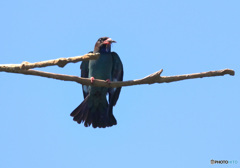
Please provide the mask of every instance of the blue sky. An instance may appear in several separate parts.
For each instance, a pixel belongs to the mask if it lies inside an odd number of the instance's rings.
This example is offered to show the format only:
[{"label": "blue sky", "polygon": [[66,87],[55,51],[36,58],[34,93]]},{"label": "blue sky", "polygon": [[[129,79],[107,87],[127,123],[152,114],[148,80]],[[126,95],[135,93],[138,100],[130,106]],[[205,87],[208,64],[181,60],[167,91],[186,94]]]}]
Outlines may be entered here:
[{"label": "blue sky", "polygon": [[[13,63],[20,63],[24,61],[34,62],[63,57],[82,55],[92,50],[97,39],[102,36],[108,36],[117,41],[111,49],[117,52],[121,58],[124,65],[124,80],[138,79],[164,68],[163,76],[194,73],[227,68],[234,69],[236,73],[235,77],[229,76],[197,79],[171,83],[123,87],[118,103],[114,108],[114,113],[119,125],[105,129],[95,129],[76,124],[69,115],[83,100],[81,86],[73,82],[65,82],[45,78],[0,72],[0,109],[1,113],[0,122],[0,167],[8,168],[77,167],[94,168],[151,167],[186,168],[229,167],[233,165],[211,165],[209,160],[236,160],[240,163],[240,137],[239,133],[240,123],[239,89],[240,35],[239,8],[240,2],[236,0],[225,1],[221,0],[204,0],[198,1],[182,0],[156,1],[158,0],[129,1],[125,0],[117,1],[104,0],[100,1],[63,0],[19,1],[0,1],[0,48],[1,52],[0,64]],[[69,64],[65,68],[49,67],[40,70],[72,75],[79,75],[79,63]]]}]

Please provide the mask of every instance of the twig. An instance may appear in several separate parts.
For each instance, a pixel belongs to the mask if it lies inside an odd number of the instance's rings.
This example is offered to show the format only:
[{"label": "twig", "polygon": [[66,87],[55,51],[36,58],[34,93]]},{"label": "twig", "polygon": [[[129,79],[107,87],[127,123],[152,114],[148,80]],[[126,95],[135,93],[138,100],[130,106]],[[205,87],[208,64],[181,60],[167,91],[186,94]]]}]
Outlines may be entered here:
[{"label": "twig", "polygon": [[89,53],[82,56],[78,56],[65,58],[60,58],[52,60],[43,61],[34,63],[30,63],[25,61],[21,64],[6,64],[0,65],[0,71],[5,71],[5,69],[12,70],[25,70],[34,68],[39,67],[37,68],[42,67],[52,66],[56,65],[60,67],[64,67],[66,64],[71,62],[74,63],[85,60],[96,59],[98,58],[100,54],[98,53]]},{"label": "twig", "polygon": [[101,87],[117,87],[128,86],[144,84],[164,83],[168,83],[187,79],[203,78],[204,77],[222,76],[228,74],[232,76],[235,74],[234,70],[228,69],[219,70],[215,71],[211,71],[199,73],[190,74],[173,76],[160,76],[163,70],[162,69],[159,71],[147,76],[147,77],[141,79],[125,81],[121,82],[114,82],[108,83],[105,81],[96,79],[93,84],[91,84],[91,80],[88,78],[83,78],[75,76],[66,75],[51,73],[34,70],[28,69],[30,70],[20,70],[5,68],[7,69],[1,69],[1,65],[0,67],[0,71],[3,71],[13,73],[18,73],[28,75],[32,75],[50,78],[67,81],[72,81],[85,85],[89,85]]}]

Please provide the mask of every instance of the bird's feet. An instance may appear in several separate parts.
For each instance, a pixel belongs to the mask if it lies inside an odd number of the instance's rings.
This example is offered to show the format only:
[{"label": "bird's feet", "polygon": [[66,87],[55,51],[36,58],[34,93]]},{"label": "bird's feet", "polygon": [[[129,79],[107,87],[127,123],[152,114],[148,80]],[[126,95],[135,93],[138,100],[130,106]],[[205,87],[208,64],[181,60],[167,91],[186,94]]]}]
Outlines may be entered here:
[{"label": "bird's feet", "polygon": [[[96,78],[92,77],[89,79],[91,80],[91,84],[93,84],[93,83],[95,79]],[[109,85],[111,82],[111,80],[110,79],[106,79],[106,81]]]},{"label": "bird's feet", "polygon": [[109,85],[111,82],[111,80],[110,79],[106,79],[106,81]]},{"label": "bird's feet", "polygon": [[95,79],[96,78],[92,77],[89,79],[91,80],[91,84],[93,84],[93,82]]}]

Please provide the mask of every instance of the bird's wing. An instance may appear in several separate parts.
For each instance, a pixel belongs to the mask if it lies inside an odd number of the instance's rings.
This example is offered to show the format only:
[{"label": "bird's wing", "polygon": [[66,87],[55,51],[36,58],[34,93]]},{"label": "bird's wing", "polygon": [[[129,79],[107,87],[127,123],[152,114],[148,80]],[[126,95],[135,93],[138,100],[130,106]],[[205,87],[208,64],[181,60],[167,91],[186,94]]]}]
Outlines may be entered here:
[{"label": "bird's wing", "polygon": [[[123,79],[123,66],[121,61],[117,53],[113,52],[111,53],[113,60],[112,73],[111,75],[112,79],[110,80],[115,81],[122,81]],[[115,105],[118,99],[121,89],[121,87],[117,87],[119,88],[110,88],[108,89],[109,97],[109,103],[113,106]]]},{"label": "bird's wing", "polygon": [[[86,78],[88,78],[89,68],[88,69],[89,63],[89,61],[82,61],[81,66],[80,64],[81,73],[81,77]],[[83,93],[84,99],[85,99],[89,93],[89,86],[83,85],[82,86]],[[92,51],[88,53],[94,53]]]}]

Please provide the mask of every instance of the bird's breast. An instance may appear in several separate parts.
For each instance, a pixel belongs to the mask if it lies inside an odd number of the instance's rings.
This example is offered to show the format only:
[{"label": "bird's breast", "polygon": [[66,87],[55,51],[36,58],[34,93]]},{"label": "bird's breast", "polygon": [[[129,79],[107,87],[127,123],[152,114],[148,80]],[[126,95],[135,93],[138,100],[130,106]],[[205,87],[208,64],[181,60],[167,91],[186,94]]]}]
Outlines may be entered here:
[{"label": "bird's breast", "polygon": [[89,77],[94,77],[96,79],[101,79],[105,80],[107,79],[111,79],[112,63],[112,58],[111,53],[106,53],[102,54],[102,52],[97,60],[90,60],[89,63]]}]

